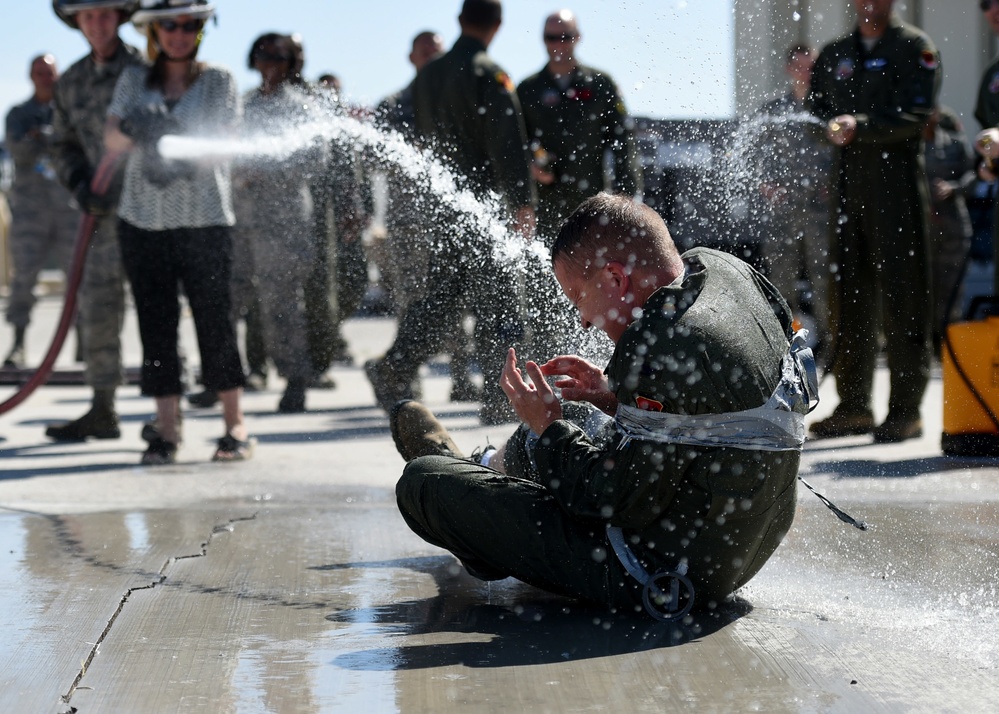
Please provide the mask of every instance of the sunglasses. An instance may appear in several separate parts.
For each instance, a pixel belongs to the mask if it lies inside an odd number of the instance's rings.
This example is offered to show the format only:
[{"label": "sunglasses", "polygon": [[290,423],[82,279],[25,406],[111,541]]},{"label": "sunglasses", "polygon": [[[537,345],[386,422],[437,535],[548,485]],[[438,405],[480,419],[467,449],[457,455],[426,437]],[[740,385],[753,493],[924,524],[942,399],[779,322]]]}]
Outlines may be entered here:
[{"label": "sunglasses", "polygon": [[986,12],[988,11],[999,2],[999,0],[980,0],[979,6],[982,12]]},{"label": "sunglasses", "polygon": [[569,33],[570,34],[550,34],[546,33],[543,35],[545,42],[569,42],[577,39],[578,35]]},{"label": "sunglasses", "polygon": [[161,30],[168,32],[173,32],[179,29],[185,33],[189,34],[193,34],[198,32],[202,29],[204,25],[203,21],[194,19],[182,23],[172,20],[167,19],[159,21],[158,25]]}]

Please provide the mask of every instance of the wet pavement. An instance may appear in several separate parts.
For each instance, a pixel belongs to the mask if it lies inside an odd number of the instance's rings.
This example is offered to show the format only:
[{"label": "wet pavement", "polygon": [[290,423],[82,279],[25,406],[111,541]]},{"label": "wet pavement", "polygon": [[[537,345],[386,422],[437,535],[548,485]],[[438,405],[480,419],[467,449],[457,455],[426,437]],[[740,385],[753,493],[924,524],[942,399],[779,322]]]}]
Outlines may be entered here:
[{"label": "wet pavement", "polygon": [[[90,391],[74,386],[45,386],[0,423],[0,712],[489,712],[666,711],[885,712],[991,711],[999,694],[999,511],[999,461],[945,458],[940,453],[941,383],[934,379],[924,404],[926,437],[897,445],[872,445],[868,436],[806,444],[801,473],[814,487],[872,527],[865,533],[841,523],[803,487],[795,526],[775,556],[732,604],[677,627],[612,616],[510,581],[486,584],[469,577],[450,556],[410,534],[394,506],[392,488],[402,466],[360,367],[336,367],[337,390],[310,392],[307,415],[275,415],[279,389],[246,396],[250,427],[260,441],[254,460],[243,464],[209,464],[222,419],[215,409],[188,411],[178,465],[140,468],[140,428],[152,405],[132,386],[121,389],[122,439],[57,445],[43,438],[43,424],[84,412]],[[509,429],[477,426],[475,404],[449,404],[443,369],[425,369],[426,397],[465,448],[504,438]],[[381,352],[393,336],[390,320],[350,320],[346,332],[358,365]],[[42,300],[28,354],[39,360],[59,306]],[[139,348],[132,319],[127,326],[129,364],[138,364]],[[811,418],[821,418],[835,405],[831,381],[822,386],[825,401]],[[880,406],[885,402],[886,374],[876,380]],[[189,322],[182,338],[195,355]],[[0,401],[14,389],[0,386]]]}]

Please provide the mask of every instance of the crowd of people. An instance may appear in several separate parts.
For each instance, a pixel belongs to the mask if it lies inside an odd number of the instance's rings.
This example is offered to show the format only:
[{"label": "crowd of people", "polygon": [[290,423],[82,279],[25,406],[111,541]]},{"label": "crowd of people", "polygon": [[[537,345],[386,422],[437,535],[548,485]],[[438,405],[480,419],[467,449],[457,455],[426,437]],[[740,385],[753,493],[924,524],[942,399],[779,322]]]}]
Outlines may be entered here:
[{"label": "crowd of people", "polygon": [[[205,162],[162,158],[156,144],[165,134],[275,136],[333,113],[351,116],[401,134],[418,147],[436,146],[438,157],[478,199],[499,193],[512,228],[529,241],[535,236],[539,185],[542,235],[548,237],[579,200],[604,188],[639,194],[641,178],[628,116],[610,77],[578,63],[574,51],[580,35],[574,14],[564,10],[544,20],[544,42],[551,60],[519,89],[485,51],[499,27],[500,4],[472,1],[460,12],[461,37],[449,52],[436,32],[425,31],[415,36],[410,57],[418,78],[370,112],[341,103],[338,77],[327,73],[311,84],[302,74],[306,53],[298,36],[267,32],[252,42],[247,64],[260,74],[260,86],[238,96],[229,71],[201,60],[197,53],[215,6],[207,0],[123,0],[119,1],[55,0],[58,18],[83,34],[92,51],[70,68],[59,83],[51,56],[31,62],[36,95],[8,118],[8,143],[33,155],[19,164],[16,208],[14,245],[30,247],[31,256],[15,255],[16,294],[9,303],[8,320],[15,328],[15,343],[6,356],[7,367],[24,367],[24,338],[38,266],[72,244],[79,209],[98,218],[80,292],[80,355],[94,400],[84,416],[46,428],[52,440],[119,437],[115,395],[123,380],[120,341],[126,285],[132,285],[143,344],[142,391],[157,398],[156,419],[142,430],[150,444],[143,463],[170,462],[181,442],[180,419],[185,360],[173,337],[181,294],[196,316],[203,390],[187,397],[197,408],[222,403],[226,427],[219,459],[252,451],[237,402],[240,389],[264,389],[272,364],[286,385],[276,410],[287,414],[306,410],[307,389],[335,386],[327,373],[334,360],[350,358],[340,327],[363,300],[370,273],[361,238],[372,214],[371,174],[380,171],[389,177],[387,231],[378,266],[399,321],[399,335],[385,357],[365,365],[377,399],[387,409],[400,398],[419,395],[419,366],[440,352],[450,352],[456,384],[453,398],[481,400],[484,423],[499,423],[515,418],[497,384],[505,344],[525,344],[532,326],[526,324],[519,281],[495,279],[505,269],[483,251],[468,259],[472,235],[453,235],[453,221],[436,206],[433,220],[418,206],[426,191],[393,167],[346,141],[319,139],[288,156]],[[94,192],[91,182],[102,161],[117,164],[116,179],[105,193]],[[141,50],[122,42],[117,29],[129,20],[148,40]],[[240,370],[235,370],[233,326],[245,322]],[[32,211],[37,203],[65,209],[45,212],[44,227]],[[485,386],[479,387],[469,373],[473,361],[480,365]],[[175,246],[179,253],[150,255],[150,246]],[[16,233],[46,229],[48,243]],[[614,173],[605,176],[603,152],[614,155]],[[475,317],[474,334],[465,333],[467,315]],[[26,162],[49,168],[35,177]],[[209,256],[184,252],[207,246]],[[20,140],[30,128],[34,143]]]},{"label": "crowd of people", "polygon": [[[249,459],[255,445],[241,412],[241,391],[266,387],[269,360],[285,383],[278,412],[303,412],[309,387],[329,386],[328,366],[345,351],[339,324],[355,310],[368,278],[360,235],[371,215],[370,174],[387,175],[389,206],[382,273],[398,318],[398,333],[387,353],[364,368],[408,466],[397,490],[402,515],[418,535],[453,552],[474,575],[487,579],[512,575],[558,593],[668,618],[727,596],[760,569],[790,527],[804,415],[814,403],[814,374],[794,319],[804,308],[797,282],[807,275],[819,342],[841,399],[831,416],[810,426],[816,438],[872,433],[875,442],[897,442],[921,436],[920,404],[946,308],[940,297],[954,292],[971,231],[962,197],[974,181],[971,156],[955,114],[938,105],[941,58],[929,37],[894,14],[894,0],[855,0],[857,28],[819,51],[797,44],[786,53],[789,93],[763,106],[759,193],[767,230],[764,275],[734,256],[702,248],[680,255],[662,218],[641,202],[642,182],[630,118],[612,78],[576,59],[580,22],[566,9],[543,19],[546,65],[518,86],[487,52],[502,25],[501,0],[463,0],[459,38],[449,50],[432,30],[415,35],[410,58],[416,72],[412,82],[367,114],[342,105],[333,74],[312,85],[303,78],[305,51],[297,36],[268,32],[251,42],[247,64],[261,76],[259,86],[240,96],[231,72],[198,57],[213,5],[209,0],[53,0],[57,16],[85,37],[92,51],[60,76],[48,54],[30,62],[36,96],[8,116],[7,137],[17,163],[13,244],[18,278],[7,313],[16,338],[7,362],[22,364],[32,282],[43,259],[61,260],[70,238],[68,203],[97,218],[80,294],[81,349],[94,402],[81,418],[46,429],[54,440],[120,437],[114,394],[123,381],[120,340],[126,283],[134,298],[143,350],[141,392],[155,399],[155,419],[144,427],[143,465],[172,463],[182,441],[184,361],[176,340],[182,294],[195,318],[203,388],[194,403],[222,405],[223,429],[214,460]],[[434,155],[477,200],[494,206],[512,233],[550,249],[551,266],[528,262],[522,276],[476,245],[475,228],[439,208],[426,212],[423,191],[411,177],[348,142],[318,135],[282,157],[164,157],[158,147],[163,135],[268,137],[332,114],[367,120]],[[457,383],[470,341],[483,376],[479,417],[484,424],[523,422],[507,443],[466,458],[419,398],[419,367],[437,353],[450,352]],[[541,317],[524,311],[525,290],[556,286],[580,313],[582,325],[604,331],[616,347],[606,368],[560,353]],[[999,70],[992,66],[983,81],[978,114],[985,129],[976,140],[984,178],[995,178],[999,147]],[[873,372],[882,334],[892,380],[888,417],[876,425],[871,404]],[[146,35],[145,51],[124,44],[117,31],[128,20]],[[981,9],[999,34],[999,0],[982,0]],[[237,320],[246,321],[245,363],[237,341]],[[117,177],[105,191],[94,178],[110,171]]]}]

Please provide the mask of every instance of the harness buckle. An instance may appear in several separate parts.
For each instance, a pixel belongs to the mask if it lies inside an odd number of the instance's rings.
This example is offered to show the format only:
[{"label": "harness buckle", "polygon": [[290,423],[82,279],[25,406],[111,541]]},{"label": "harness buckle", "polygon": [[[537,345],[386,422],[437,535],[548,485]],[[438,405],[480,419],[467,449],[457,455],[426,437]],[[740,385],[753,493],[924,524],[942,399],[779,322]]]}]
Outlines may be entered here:
[{"label": "harness buckle", "polygon": [[694,603],[694,586],[686,574],[686,564],[682,562],[677,570],[662,570],[650,576],[644,584],[642,598],[646,612],[655,619],[664,622],[674,622],[683,618],[690,612]]}]

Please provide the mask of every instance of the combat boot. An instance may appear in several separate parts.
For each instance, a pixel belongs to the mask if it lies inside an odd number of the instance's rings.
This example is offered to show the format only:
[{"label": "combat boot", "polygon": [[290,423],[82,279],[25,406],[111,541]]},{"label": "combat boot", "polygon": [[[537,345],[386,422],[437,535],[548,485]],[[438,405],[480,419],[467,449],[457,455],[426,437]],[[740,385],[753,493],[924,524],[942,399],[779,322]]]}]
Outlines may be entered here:
[{"label": "combat boot", "polygon": [[46,436],[56,441],[84,441],[90,437],[97,439],[116,439],[121,437],[118,416],[115,411],[93,407],[85,414],[76,420],[57,425],[50,425],[46,430]]},{"label": "combat boot", "polygon": [[923,433],[922,423],[921,419],[907,419],[893,418],[890,413],[885,421],[874,430],[874,443],[896,443],[911,439],[922,437]]},{"label": "combat boot", "polygon": [[25,361],[25,351],[24,346],[25,328],[21,327],[14,327],[14,344],[5,359],[3,365],[6,368],[23,369]]},{"label": "combat boot", "polygon": [[421,456],[436,455],[462,457],[463,455],[444,427],[427,407],[414,400],[401,400],[391,408],[389,420],[391,433],[398,451],[407,462]]},{"label": "combat boot", "polygon": [[414,380],[408,381],[401,377],[388,361],[384,359],[379,360],[373,359],[365,363],[365,373],[373,389],[376,401],[385,411],[390,411],[399,400],[411,400],[419,397],[419,389]]},{"label": "combat boot", "polygon": [[811,425],[810,432],[815,438],[835,438],[852,435],[868,434],[874,430],[874,418],[870,412],[864,412],[853,414],[846,414],[835,411],[832,415]]},{"label": "combat boot", "polygon": [[277,409],[278,413],[284,414],[303,413],[306,411],[306,380],[303,378],[289,379]]}]

